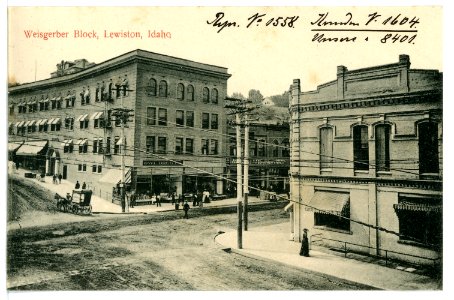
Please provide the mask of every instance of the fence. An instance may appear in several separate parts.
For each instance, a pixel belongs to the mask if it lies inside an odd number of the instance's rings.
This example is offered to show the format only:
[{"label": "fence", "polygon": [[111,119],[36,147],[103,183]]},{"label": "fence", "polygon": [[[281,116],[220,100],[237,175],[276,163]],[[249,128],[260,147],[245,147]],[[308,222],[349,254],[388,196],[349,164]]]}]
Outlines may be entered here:
[{"label": "fence", "polygon": [[[351,247],[350,249],[346,246],[353,246],[370,249],[376,250],[376,248],[369,246],[362,245],[344,241],[327,238],[323,237],[321,233],[311,235],[310,244],[310,248],[314,244],[325,241],[329,241],[336,242],[344,246],[337,249],[344,251],[344,257],[347,257],[347,253],[356,253],[359,251],[354,251]],[[400,255],[405,257],[409,257],[421,259],[426,260],[431,262],[434,268],[438,267],[441,263],[441,257],[435,258],[430,258],[411,254],[405,253],[384,249],[379,249],[378,254],[381,251],[385,253],[384,257],[380,255],[372,255],[368,253],[368,256],[372,256],[378,258],[385,258],[385,265],[388,266],[388,264],[392,259],[388,258],[388,253]]]}]

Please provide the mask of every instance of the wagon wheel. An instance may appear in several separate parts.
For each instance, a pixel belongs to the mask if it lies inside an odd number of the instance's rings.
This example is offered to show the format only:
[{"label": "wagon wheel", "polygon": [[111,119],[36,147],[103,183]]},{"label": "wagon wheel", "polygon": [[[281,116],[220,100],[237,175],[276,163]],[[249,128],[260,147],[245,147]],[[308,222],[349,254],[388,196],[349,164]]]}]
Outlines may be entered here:
[{"label": "wagon wheel", "polygon": [[78,213],[78,209],[77,205],[73,204],[72,209],[72,213],[77,214]]}]

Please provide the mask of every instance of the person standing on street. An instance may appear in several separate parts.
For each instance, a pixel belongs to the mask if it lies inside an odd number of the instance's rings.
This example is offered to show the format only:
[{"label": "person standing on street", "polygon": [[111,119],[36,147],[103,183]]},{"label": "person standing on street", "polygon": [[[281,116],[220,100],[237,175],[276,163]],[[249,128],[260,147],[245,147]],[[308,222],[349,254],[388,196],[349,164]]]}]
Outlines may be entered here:
[{"label": "person standing on street", "polygon": [[301,244],[300,255],[301,256],[309,257],[309,250],[308,233],[308,229],[305,228],[303,231],[304,231],[302,240]]},{"label": "person standing on street", "polygon": [[87,183],[83,182],[82,187],[82,189],[86,189],[86,184]]},{"label": "person standing on street", "polygon": [[75,189],[79,189],[80,188],[80,184],[78,180],[75,185]]},{"label": "person standing on street", "polygon": [[183,206],[184,214],[184,218],[187,219],[188,219],[188,212],[190,208],[190,207],[187,201],[185,201]]},{"label": "person standing on street", "polygon": [[59,174],[58,175],[59,184],[61,184],[62,176],[63,175]]}]

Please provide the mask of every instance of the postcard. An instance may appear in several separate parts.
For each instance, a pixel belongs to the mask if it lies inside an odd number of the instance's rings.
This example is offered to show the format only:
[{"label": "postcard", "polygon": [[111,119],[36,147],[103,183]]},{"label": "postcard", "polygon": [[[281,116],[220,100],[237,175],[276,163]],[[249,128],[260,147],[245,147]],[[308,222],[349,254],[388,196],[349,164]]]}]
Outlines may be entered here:
[{"label": "postcard", "polygon": [[6,284],[9,297],[27,292],[83,291],[313,291],[441,291],[445,289],[443,211],[443,30],[443,6],[416,6],[86,6],[52,7],[8,6],[7,167]]}]

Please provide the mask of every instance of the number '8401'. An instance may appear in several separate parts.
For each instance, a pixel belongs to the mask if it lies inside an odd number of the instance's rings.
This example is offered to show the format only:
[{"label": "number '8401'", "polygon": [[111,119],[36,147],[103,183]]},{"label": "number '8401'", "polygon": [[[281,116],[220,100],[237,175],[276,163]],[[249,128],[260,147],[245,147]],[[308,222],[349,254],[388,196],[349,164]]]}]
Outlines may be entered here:
[{"label": "number '8401'", "polygon": [[405,43],[414,44],[414,40],[415,40],[417,36],[416,34],[412,35],[409,36],[409,35],[394,34],[388,33],[380,40],[382,44],[383,43]]}]

